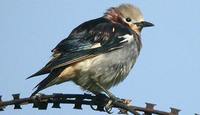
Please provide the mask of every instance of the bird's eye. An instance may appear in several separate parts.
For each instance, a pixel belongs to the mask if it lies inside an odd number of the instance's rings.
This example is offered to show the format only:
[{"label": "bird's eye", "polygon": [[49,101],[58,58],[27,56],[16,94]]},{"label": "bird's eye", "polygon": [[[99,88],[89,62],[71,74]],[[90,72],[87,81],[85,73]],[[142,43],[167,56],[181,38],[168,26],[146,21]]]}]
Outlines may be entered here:
[{"label": "bird's eye", "polygon": [[131,18],[126,18],[127,23],[128,22],[131,22],[132,21]]}]

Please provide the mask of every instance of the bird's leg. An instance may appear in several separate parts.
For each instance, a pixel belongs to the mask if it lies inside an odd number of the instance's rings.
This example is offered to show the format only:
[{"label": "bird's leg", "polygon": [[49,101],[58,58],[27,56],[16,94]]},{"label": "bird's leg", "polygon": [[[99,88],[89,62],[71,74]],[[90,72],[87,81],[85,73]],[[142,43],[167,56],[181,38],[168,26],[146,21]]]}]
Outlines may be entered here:
[{"label": "bird's leg", "polygon": [[112,101],[121,101],[119,102],[123,101],[121,99],[117,97],[109,91],[102,86],[96,79],[92,78],[91,78],[97,87],[99,87],[105,94],[106,92],[107,97],[108,95],[109,97]]},{"label": "bird's leg", "polygon": [[[105,94],[106,92],[107,97],[108,95],[110,99],[108,102],[105,106],[105,111],[110,114],[112,114],[111,109],[112,111],[112,105],[113,107],[112,103],[115,102],[120,102],[126,104],[127,106],[131,106],[130,105],[131,100],[121,99],[112,94],[112,93],[103,87],[96,79],[92,78],[91,79],[95,84],[95,85],[101,89]],[[127,114],[127,111],[122,109],[121,108],[119,113],[123,114]],[[95,94],[97,95],[101,95],[101,93],[96,92]]]}]

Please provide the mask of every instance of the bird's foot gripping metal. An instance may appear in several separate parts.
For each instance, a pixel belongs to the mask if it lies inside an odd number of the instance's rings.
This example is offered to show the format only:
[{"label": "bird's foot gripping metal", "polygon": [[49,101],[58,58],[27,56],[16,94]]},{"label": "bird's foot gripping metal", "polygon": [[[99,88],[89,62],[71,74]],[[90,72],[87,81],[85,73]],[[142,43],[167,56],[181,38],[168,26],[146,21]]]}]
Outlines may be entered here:
[{"label": "bird's foot gripping metal", "polygon": [[[131,100],[125,99],[121,99],[117,97],[112,97],[105,106],[105,111],[110,114],[112,114],[112,111],[111,113],[113,105],[117,104],[115,103],[120,103],[124,104],[128,106],[131,106]],[[123,109],[118,109],[121,110],[117,113],[120,114],[128,114],[128,111]]]},{"label": "bird's foot gripping metal", "polygon": [[[97,86],[107,95],[110,99],[106,105],[105,106],[105,110],[107,113],[112,114],[112,108],[115,102],[116,103],[122,103],[128,105],[126,106],[130,106],[131,100],[123,99],[117,97],[109,91],[102,86],[97,80],[93,79],[92,78],[93,81],[96,85]],[[127,114],[128,111],[123,109],[120,109],[119,114]]]},{"label": "bird's foot gripping metal", "polygon": [[41,97],[46,95],[42,93],[38,93],[35,95],[30,97],[36,99],[37,100],[41,100]]},{"label": "bird's foot gripping metal", "polygon": [[112,114],[113,112],[112,111],[113,103],[112,105],[113,101],[111,100],[109,100],[107,104],[105,106],[105,110],[108,114]]},{"label": "bird's foot gripping metal", "polygon": [[[126,99],[122,99],[122,103],[128,106],[131,106],[131,101],[133,100]],[[128,114],[128,111],[123,109],[119,108],[120,112],[119,110],[118,114]]]}]

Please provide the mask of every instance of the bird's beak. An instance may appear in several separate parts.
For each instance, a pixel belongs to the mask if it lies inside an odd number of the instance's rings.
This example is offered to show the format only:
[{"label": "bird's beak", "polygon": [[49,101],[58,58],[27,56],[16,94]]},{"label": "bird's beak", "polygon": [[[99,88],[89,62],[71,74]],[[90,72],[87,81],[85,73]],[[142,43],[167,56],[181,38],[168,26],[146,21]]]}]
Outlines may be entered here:
[{"label": "bird's beak", "polygon": [[133,23],[133,25],[131,25],[131,29],[135,31],[136,33],[140,34],[140,33],[144,27],[151,27],[155,25],[151,23],[146,21],[141,21],[139,22]]},{"label": "bird's beak", "polygon": [[140,25],[143,27],[150,27],[154,26],[154,24],[146,21],[142,21],[141,23],[140,21]]}]

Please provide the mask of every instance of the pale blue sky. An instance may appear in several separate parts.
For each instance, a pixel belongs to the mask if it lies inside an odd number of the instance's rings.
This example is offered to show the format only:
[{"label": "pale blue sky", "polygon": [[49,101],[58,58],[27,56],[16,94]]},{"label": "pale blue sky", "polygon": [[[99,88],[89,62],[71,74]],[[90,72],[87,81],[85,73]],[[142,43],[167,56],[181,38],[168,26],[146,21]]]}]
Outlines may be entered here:
[{"label": "pale blue sky", "polygon": [[[22,97],[27,97],[33,92],[32,89],[44,76],[29,80],[24,79],[39,69],[50,59],[52,48],[61,40],[68,36],[69,32],[76,26],[85,21],[102,16],[107,8],[118,5],[121,3],[132,3],[138,6],[143,12],[145,19],[154,23],[156,27],[144,29],[142,34],[143,46],[141,53],[134,68],[131,72],[126,80],[116,87],[111,90],[116,96],[133,100],[135,105],[140,106],[145,106],[144,102],[157,103],[157,109],[169,111],[169,107],[176,107],[182,109],[181,115],[190,115],[196,112],[200,113],[199,105],[200,101],[199,83],[200,79],[200,34],[200,13],[199,0],[152,0],[122,0],[84,0],[80,1],[72,0],[61,0],[57,1],[53,0],[0,0],[0,48],[1,52],[0,57],[0,95],[3,95],[3,100],[11,99],[11,94],[16,93],[21,93]],[[62,109],[52,109],[50,108],[46,111],[40,111],[33,109],[29,106],[23,106],[23,110],[14,110],[9,107],[3,112],[0,112],[3,115],[25,115],[27,114],[32,115],[57,114],[61,115],[68,114],[74,114],[78,115],[87,114],[103,115],[106,113],[94,112],[88,107],[84,106],[82,111],[78,110],[73,110],[71,105],[62,105]],[[64,83],[64,84],[52,87],[41,92],[49,94],[54,93],[83,93],[77,86],[72,83]],[[115,114],[118,111],[114,110]]]}]

